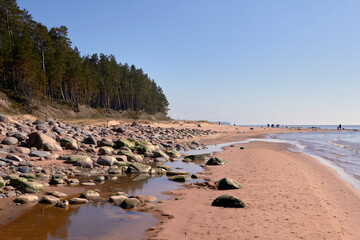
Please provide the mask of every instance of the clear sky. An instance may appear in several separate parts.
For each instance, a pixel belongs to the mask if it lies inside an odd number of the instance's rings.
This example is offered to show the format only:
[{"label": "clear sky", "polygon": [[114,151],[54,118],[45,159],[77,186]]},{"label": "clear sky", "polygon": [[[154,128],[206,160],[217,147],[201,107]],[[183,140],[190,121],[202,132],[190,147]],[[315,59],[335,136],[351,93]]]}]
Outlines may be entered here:
[{"label": "clear sky", "polygon": [[161,86],[170,103],[169,115],[176,119],[227,121],[238,124],[264,124],[269,123],[290,124],[360,124],[360,30],[360,1],[354,0],[339,1],[327,0],[228,0],[224,1],[200,0],[63,0],[59,1],[39,0],[19,0],[19,6],[28,10],[35,20],[41,22],[49,28],[64,25],[68,27],[73,46],[77,46],[82,54],[102,53],[115,55],[118,61],[129,63],[141,68]]}]

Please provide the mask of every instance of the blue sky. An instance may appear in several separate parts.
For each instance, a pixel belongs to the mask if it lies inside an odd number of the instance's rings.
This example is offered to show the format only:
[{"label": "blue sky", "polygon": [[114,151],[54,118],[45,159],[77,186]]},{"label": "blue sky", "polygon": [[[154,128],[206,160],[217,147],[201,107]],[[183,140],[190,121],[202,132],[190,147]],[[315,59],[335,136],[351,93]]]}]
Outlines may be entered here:
[{"label": "blue sky", "polygon": [[35,20],[41,22],[49,28],[64,25],[68,27],[73,46],[77,46],[82,54],[102,53],[115,55],[118,61],[133,64],[148,73],[163,89],[170,103],[169,116],[179,119],[227,121],[238,124],[264,124],[268,123],[291,124],[360,124],[360,112],[358,108],[360,101],[360,32],[357,28],[360,24],[360,1],[304,0],[300,1],[282,0],[229,0],[223,1],[201,0],[103,0],[64,0],[60,1],[38,0],[20,0],[19,6],[28,10]]}]

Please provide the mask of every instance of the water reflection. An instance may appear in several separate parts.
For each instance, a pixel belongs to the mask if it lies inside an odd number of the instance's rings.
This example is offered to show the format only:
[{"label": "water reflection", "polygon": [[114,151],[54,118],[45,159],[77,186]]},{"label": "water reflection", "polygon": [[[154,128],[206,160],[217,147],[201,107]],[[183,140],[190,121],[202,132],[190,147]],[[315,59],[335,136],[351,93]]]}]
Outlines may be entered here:
[{"label": "water reflection", "polygon": [[[99,189],[102,201],[92,203],[85,205],[72,205],[67,209],[61,209],[53,206],[49,206],[38,204],[27,211],[16,219],[4,225],[0,226],[0,239],[23,239],[34,240],[57,239],[140,239],[144,237],[146,228],[155,225],[157,221],[150,213],[131,211],[126,211],[105,201],[109,198],[110,193],[121,191],[128,193],[128,195],[154,195],[160,200],[168,199],[167,195],[161,193],[179,188],[183,185],[168,180],[166,176],[152,176],[141,174],[143,175],[120,175],[116,181],[108,181],[87,187],[87,189]],[[176,162],[169,162],[165,164],[174,168],[189,172],[192,174],[203,170],[198,164],[203,164],[206,162],[200,161],[196,163],[185,163],[180,160]],[[202,154],[220,151],[222,147],[234,144],[232,143],[207,146],[209,149],[193,150],[184,154]],[[95,177],[79,179],[82,181],[93,180]],[[200,178],[189,182],[202,181]]]}]

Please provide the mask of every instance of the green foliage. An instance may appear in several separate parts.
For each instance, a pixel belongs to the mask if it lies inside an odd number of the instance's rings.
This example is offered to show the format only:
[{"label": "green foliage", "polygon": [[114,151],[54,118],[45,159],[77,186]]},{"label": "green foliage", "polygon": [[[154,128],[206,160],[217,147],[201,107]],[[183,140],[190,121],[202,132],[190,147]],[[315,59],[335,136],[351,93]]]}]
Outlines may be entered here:
[{"label": "green foliage", "polygon": [[152,114],[160,112],[166,114],[168,110],[168,102],[162,90],[142,69],[138,69],[132,65],[118,63],[113,55],[97,54],[82,56],[76,47],[72,49],[70,40],[68,36],[68,30],[66,26],[55,27],[48,30],[46,26],[33,20],[26,10],[20,10],[15,0],[0,0],[0,87],[27,97],[36,98],[46,96],[58,101],[60,100],[68,102],[73,105],[84,104],[96,108],[120,110],[128,110],[136,118],[141,111]]}]

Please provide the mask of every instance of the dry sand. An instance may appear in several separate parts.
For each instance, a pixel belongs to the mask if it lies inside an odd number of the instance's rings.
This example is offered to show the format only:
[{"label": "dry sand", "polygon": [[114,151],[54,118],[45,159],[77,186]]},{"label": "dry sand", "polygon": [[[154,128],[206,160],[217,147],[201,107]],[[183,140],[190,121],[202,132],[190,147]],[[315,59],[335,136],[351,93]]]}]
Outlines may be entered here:
[{"label": "dry sand", "polygon": [[[242,151],[237,144],[236,147],[227,147],[225,151],[220,152],[215,155],[228,159],[228,163],[223,166],[206,166],[203,177],[212,184],[225,176],[234,179],[244,184],[242,189],[221,191],[195,185],[188,186],[183,189],[169,192],[172,198],[160,203],[154,214],[159,220],[158,224],[147,231],[149,239],[294,239],[360,239],[360,193],[349,184],[340,178],[334,170],[320,163],[315,159],[304,154],[290,152],[285,144],[257,142],[240,145],[246,147]],[[247,205],[245,209],[237,209],[214,207],[210,205],[216,197],[226,193],[236,196],[243,200]],[[262,136],[271,131],[279,131],[271,129],[256,129],[252,131],[240,135],[228,134],[228,140],[240,140],[247,137]],[[226,134],[217,140],[224,141]],[[212,139],[213,143],[218,139]]]}]

